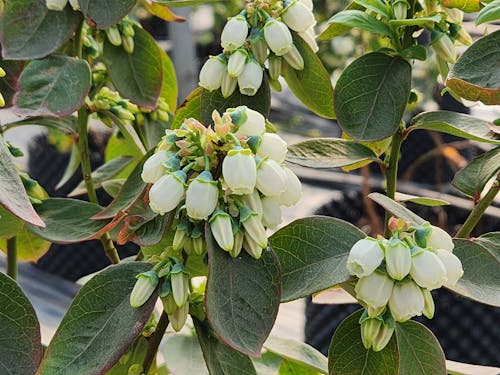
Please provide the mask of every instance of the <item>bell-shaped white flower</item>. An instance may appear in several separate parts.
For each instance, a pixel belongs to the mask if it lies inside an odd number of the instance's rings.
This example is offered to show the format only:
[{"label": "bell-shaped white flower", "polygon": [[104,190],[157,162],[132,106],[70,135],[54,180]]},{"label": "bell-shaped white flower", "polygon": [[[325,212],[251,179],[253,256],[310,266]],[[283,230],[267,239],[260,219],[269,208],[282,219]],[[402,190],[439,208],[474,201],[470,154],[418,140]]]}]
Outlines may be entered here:
[{"label": "bell-shaped white flower", "polygon": [[421,315],[425,305],[423,294],[419,286],[411,280],[407,280],[395,284],[388,304],[392,315],[395,321],[400,322],[404,322],[408,320],[412,317]]},{"label": "bell-shaped white flower", "polygon": [[252,59],[246,63],[242,72],[238,77],[238,84],[241,94],[249,96],[254,96],[257,92],[262,84],[263,76],[263,70],[259,63]]},{"label": "bell-shaped white flower", "polygon": [[257,189],[261,192],[266,196],[278,197],[284,192],[286,188],[287,178],[287,174],[283,169],[277,162],[272,159],[262,159],[259,163],[257,167],[256,185]]},{"label": "bell-shaped white flower", "polygon": [[395,280],[401,280],[409,274],[411,267],[411,253],[409,247],[399,239],[392,239],[384,242],[385,251],[386,265],[388,274]]},{"label": "bell-shaped white flower", "polygon": [[234,92],[236,88],[237,84],[238,81],[236,77],[231,77],[228,72],[227,70],[226,70],[223,75],[221,83],[221,92],[224,98],[227,98],[231,96]]},{"label": "bell-shaped white flower", "polygon": [[443,264],[446,270],[446,276],[447,280],[444,282],[444,286],[451,287],[455,286],[458,281],[463,275],[464,271],[463,270],[462,264],[459,258],[454,254],[446,250],[438,249],[436,252],[436,254]]},{"label": "bell-shaped white flower", "polygon": [[228,60],[227,70],[230,77],[236,78],[242,73],[245,67],[248,58],[248,54],[245,50],[241,49],[236,49],[230,56]]},{"label": "bell-shaped white flower", "polygon": [[257,213],[251,210],[244,206],[240,211],[240,222],[245,230],[245,234],[252,238],[261,248],[267,247],[267,236],[263,225]]},{"label": "bell-shaped white flower", "polygon": [[243,246],[243,247],[247,253],[255,259],[260,259],[262,253],[263,247],[261,247],[258,243],[254,241],[252,237],[247,233],[244,235]]},{"label": "bell-shaped white flower", "polygon": [[274,228],[280,224],[281,224],[282,220],[281,210],[279,201],[274,197],[264,197],[262,200],[263,213],[262,218],[262,222],[264,226],[270,228]]},{"label": "bell-shaped white flower", "polygon": [[378,352],[384,349],[389,342],[395,330],[395,327],[385,323],[383,323],[380,328],[376,337],[373,339],[372,344],[372,349],[373,351]]},{"label": "bell-shaped white flower", "polygon": [[49,10],[51,10],[60,11],[64,9],[68,1],[69,0],[46,0],[46,5]]},{"label": "bell-shaped white flower", "polygon": [[183,327],[186,322],[188,314],[189,314],[189,303],[185,303],[182,307],[178,307],[174,312],[172,315],[168,315],[169,321],[173,329],[177,332],[179,332]]},{"label": "bell-shaped white flower", "polygon": [[141,177],[144,182],[149,183],[155,183],[159,178],[165,174],[166,170],[164,163],[173,155],[164,151],[159,151],[151,156],[145,161],[142,172]]},{"label": "bell-shaped white flower", "polygon": [[367,306],[368,313],[370,317],[374,317],[382,313],[392,293],[394,281],[383,272],[375,271],[373,273],[359,279],[355,286],[356,296],[357,299],[364,302]]},{"label": "bell-shaped white flower", "polygon": [[306,5],[299,0],[293,0],[284,10],[282,14],[282,18],[286,25],[291,29],[297,32],[302,32],[306,30],[310,27],[315,24],[316,21],[312,12]]},{"label": "bell-shaped white flower", "polygon": [[424,297],[424,304],[423,315],[429,319],[432,319],[434,315],[435,311],[435,306],[433,298],[431,292],[427,289],[422,289],[422,293]]},{"label": "bell-shaped white flower", "polygon": [[286,24],[276,19],[269,19],[266,23],[264,27],[264,35],[266,42],[271,50],[278,56],[281,56],[285,54],[290,51],[293,45],[293,41],[291,33],[289,29]]},{"label": "bell-shaped white flower", "polygon": [[237,16],[230,18],[224,27],[221,36],[221,44],[224,49],[231,51],[235,50],[243,45],[248,35],[248,24],[246,18],[242,15],[237,15]]},{"label": "bell-shaped white flower", "polygon": [[227,70],[227,66],[225,60],[220,56],[210,56],[210,58],[206,61],[201,70],[199,76],[199,86],[211,91],[215,90],[221,87],[223,77]]},{"label": "bell-shaped white flower", "polygon": [[350,274],[359,277],[357,278],[365,277],[373,273],[381,264],[384,258],[384,253],[377,240],[367,237],[356,242],[350,250],[347,262],[347,268]]},{"label": "bell-shaped white flower", "polygon": [[162,215],[175,209],[183,199],[185,194],[185,188],[186,174],[182,171],[177,171],[163,176],[154,183],[151,188],[149,194],[149,205],[153,211]]},{"label": "bell-shaped white flower", "polygon": [[265,132],[265,120],[264,116],[260,113],[245,106],[240,106],[235,108],[231,108],[226,111],[231,117],[232,121],[236,126],[236,128],[233,132],[237,137],[241,137],[260,136]]},{"label": "bell-shaped white flower", "polygon": [[302,195],[302,187],[300,181],[293,171],[286,167],[282,168],[286,172],[287,179],[285,191],[281,193],[279,198],[280,204],[287,206],[293,206],[299,202]]},{"label": "bell-shaped white flower", "polygon": [[261,219],[263,212],[263,210],[262,201],[258,192],[255,188],[254,191],[250,194],[243,195],[243,202],[245,205],[247,207],[258,214]]},{"label": "bell-shaped white flower", "polygon": [[313,9],[313,0],[300,0],[306,7],[308,10],[312,11]]},{"label": "bell-shaped white flower", "polygon": [[196,220],[206,220],[214,211],[217,205],[219,193],[217,181],[214,181],[210,171],[204,171],[192,181],[189,184],[186,194],[186,210],[189,217]]},{"label": "bell-shaped white flower", "polygon": [[319,48],[319,47],[316,41],[316,38],[314,30],[314,26],[310,27],[310,28],[303,32],[298,33],[298,34],[309,46],[312,50],[314,53],[318,52]]},{"label": "bell-shaped white flower", "polygon": [[446,270],[443,264],[437,255],[431,251],[423,250],[414,255],[412,259],[410,274],[414,281],[421,287],[431,290],[440,288],[447,279],[446,274]]},{"label": "bell-shaped white flower", "polygon": [[179,263],[175,264],[170,273],[171,281],[171,285],[173,297],[175,302],[178,307],[182,307],[187,302],[189,295],[189,276],[186,271],[184,266]]},{"label": "bell-shaped white flower", "polygon": [[274,160],[280,164],[284,161],[287,153],[287,143],[278,135],[274,133],[263,133],[261,141],[259,147],[258,146],[256,155],[262,158],[267,157]]},{"label": "bell-shaped white flower", "polygon": [[242,195],[252,193],[256,185],[257,173],[255,159],[250,149],[243,149],[240,147],[236,147],[229,151],[226,157],[224,158],[222,166],[222,175],[226,184],[231,190],[233,194]]},{"label": "bell-shaped white flower", "polygon": [[450,235],[446,231],[439,227],[435,226],[431,226],[431,232],[427,240],[427,247],[434,249],[443,249],[452,252],[454,248],[454,244]]},{"label": "bell-shaped white flower", "polygon": [[210,228],[213,235],[218,245],[224,250],[229,252],[232,251],[234,244],[234,237],[232,227],[232,223],[230,215],[223,211],[217,210],[212,216],[209,222]]},{"label": "bell-shaped white flower", "polygon": [[136,276],[137,280],[132,291],[130,295],[130,305],[135,308],[142,306],[148,300],[155,290],[158,284],[159,280],[157,275],[155,271],[149,271],[140,274]]}]

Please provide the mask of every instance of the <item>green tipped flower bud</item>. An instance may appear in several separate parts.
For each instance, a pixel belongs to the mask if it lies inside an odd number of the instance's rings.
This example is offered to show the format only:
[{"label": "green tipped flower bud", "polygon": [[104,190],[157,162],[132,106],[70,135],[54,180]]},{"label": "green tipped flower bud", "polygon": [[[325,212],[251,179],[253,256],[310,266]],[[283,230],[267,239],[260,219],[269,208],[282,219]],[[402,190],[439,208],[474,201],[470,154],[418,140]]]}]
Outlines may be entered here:
[{"label": "green tipped flower bud", "polygon": [[115,105],[110,108],[110,111],[120,118],[120,119],[125,120],[134,121],[135,117],[132,112],[127,109],[126,109],[119,105]]},{"label": "green tipped flower bud", "polygon": [[131,22],[127,20],[123,20],[120,25],[121,26],[122,34],[130,37],[134,37],[135,35],[135,31],[132,22]]},{"label": "green tipped flower bud", "polygon": [[263,79],[263,70],[259,63],[252,59],[246,63],[242,72],[238,77],[238,83],[239,89],[241,94],[249,96],[254,96],[257,92],[261,86]]},{"label": "green tipped flower bud", "polygon": [[373,273],[381,264],[384,258],[384,253],[377,240],[367,237],[356,242],[350,250],[347,262],[347,267],[349,274],[357,276],[358,278],[365,277]]},{"label": "green tipped flower bud", "polygon": [[269,54],[269,52],[267,44],[263,38],[263,35],[262,37],[251,42],[251,50],[254,57],[259,64],[263,65],[267,58]]},{"label": "green tipped flower bud", "polygon": [[171,277],[171,284],[173,297],[175,302],[178,307],[182,307],[187,302],[189,294],[189,276],[186,271],[184,266],[179,263],[175,264],[170,273]]},{"label": "green tipped flower bud", "polygon": [[446,272],[446,281],[444,282],[444,286],[451,287],[455,286],[458,281],[463,275],[464,271],[460,259],[456,255],[446,250],[442,249],[437,249],[436,254],[441,261],[445,268]]},{"label": "green tipped flower bud", "polygon": [[364,346],[367,350],[371,348],[373,342],[377,336],[380,329],[383,323],[380,319],[370,318],[364,320],[361,324],[361,335],[362,341]]},{"label": "green tipped flower bud", "polygon": [[257,243],[246,233],[244,236],[243,245],[243,247],[247,253],[255,259],[260,259],[262,252],[263,248]]},{"label": "green tipped flower bud", "polygon": [[162,215],[173,210],[177,207],[184,197],[185,193],[184,184],[185,186],[186,174],[182,171],[177,171],[163,176],[154,183],[150,190],[149,195],[150,200],[149,204],[152,210]]},{"label": "green tipped flower bud", "polygon": [[269,19],[266,23],[264,27],[264,35],[266,42],[269,47],[277,56],[281,56],[289,52],[293,45],[293,41],[291,33],[286,24],[278,20],[274,19]]},{"label": "green tipped flower bud", "polygon": [[206,220],[214,211],[218,202],[219,190],[217,181],[214,181],[210,171],[204,171],[193,180],[189,184],[186,194],[186,210],[189,217],[195,220]]},{"label": "green tipped flower bud", "polygon": [[127,375],[142,375],[143,373],[143,366],[140,364],[134,364],[130,366],[128,370]]},{"label": "green tipped flower bud", "polygon": [[105,30],[108,40],[111,44],[115,46],[119,46],[122,44],[122,40],[121,35],[117,27],[118,26],[112,26]]},{"label": "green tipped flower bud", "polygon": [[257,165],[256,182],[256,186],[258,190],[266,196],[274,196],[278,197],[286,190],[287,177],[286,173],[280,165],[275,161],[271,159],[264,159]]},{"label": "green tipped flower bud", "polygon": [[132,291],[130,295],[130,305],[135,308],[142,306],[150,297],[154,292],[159,282],[157,274],[155,271],[149,271],[140,274],[136,276],[137,280]]},{"label": "green tipped flower bud", "polygon": [[4,107],[5,105],[5,100],[1,92],[0,95],[0,107]]},{"label": "green tipped flower bud", "polygon": [[292,47],[289,52],[283,55],[283,57],[292,68],[299,71],[304,69],[304,61],[300,53],[297,48],[293,44]]},{"label": "green tipped flower bud", "polygon": [[132,54],[134,51],[134,38],[126,35],[122,35],[122,40],[123,48],[128,54]]},{"label": "green tipped flower bud", "polygon": [[224,27],[221,36],[221,46],[225,49],[231,51],[235,50],[243,45],[248,35],[248,24],[245,17],[242,15],[237,15],[237,16],[230,18]]},{"label": "green tipped flower bud", "polygon": [[435,306],[431,292],[427,289],[422,289],[422,293],[424,298],[424,304],[423,315],[429,319],[432,319],[434,315],[435,311]]},{"label": "green tipped flower bud", "polygon": [[68,1],[69,0],[46,0],[46,5],[49,10],[62,11],[65,7]]},{"label": "green tipped flower bud", "polygon": [[210,228],[213,235],[218,245],[224,250],[229,252],[233,249],[234,243],[234,237],[232,227],[232,223],[230,215],[223,211],[217,210],[212,216],[209,222]]},{"label": "green tipped flower bud", "polygon": [[272,55],[269,59],[269,74],[271,79],[274,80],[278,80],[281,74],[282,66],[282,58],[279,56]]},{"label": "green tipped flower bud", "polygon": [[316,37],[314,29],[314,26],[310,27],[310,28],[303,32],[298,33],[298,34],[309,46],[314,53],[318,52],[319,48],[319,47],[316,41]]},{"label": "green tipped flower bud", "polygon": [[213,91],[221,87],[223,77],[226,73],[227,69],[227,65],[224,57],[220,56],[210,56],[203,66],[200,72],[199,77],[199,86],[200,86],[210,91]]},{"label": "green tipped flower bud", "polygon": [[243,232],[239,230],[234,234],[234,243],[233,247],[230,252],[230,255],[234,258],[236,258],[240,253],[243,246],[244,236]]},{"label": "green tipped flower bud", "polygon": [[172,292],[165,297],[161,298],[164,310],[167,315],[173,315],[177,308],[177,306],[173,297],[173,296]]},{"label": "green tipped flower bud", "polygon": [[313,26],[316,22],[315,18],[311,10],[303,3],[299,0],[294,0],[283,10],[282,18],[286,25],[291,29],[297,32],[302,32]]},{"label": "green tipped flower bud", "polygon": [[192,238],[193,250],[194,254],[200,256],[204,254],[206,250],[204,237],[202,236],[198,236],[200,237]]},{"label": "green tipped flower bud", "polygon": [[186,240],[188,239],[188,235],[186,230],[184,227],[178,226],[174,235],[172,246],[174,251],[177,252],[181,251],[184,247]]},{"label": "green tipped flower bud", "polygon": [[407,18],[407,12],[409,5],[407,1],[405,0],[397,0],[393,2],[393,10],[394,18],[397,20],[402,20]]},{"label": "green tipped flower bud", "polygon": [[256,185],[257,173],[254,157],[250,149],[244,149],[236,147],[234,149],[230,150],[225,158],[224,158],[222,166],[222,174],[225,182],[232,192],[234,194],[240,195],[252,193]]},{"label": "green tipped flower bud", "polygon": [[266,234],[265,229],[257,213],[245,207],[240,210],[240,222],[243,226],[246,232],[246,236],[250,237],[254,241],[262,248],[267,248],[267,238]]},{"label": "green tipped flower bud", "polygon": [[462,26],[456,36],[456,40],[458,41],[462,44],[466,46],[468,46],[472,45],[473,41],[473,40],[470,34],[469,34]]},{"label": "green tipped flower bud", "polygon": [[444,33],[434,30],[432,34],[432,46],[437,55],[442,59],[447,62],[451,64],[455,64],[457,57],[457,53],[454,45],[451,39]]},{"label": "green tipped flower bud", "polygon": [[361,277],[356,284],[355,289],[357,299],[364,302],[367,306],[368,313],[370,317],[375,317],[382,313],[392,294],[394,283],[392,279],[382,272],[376,271],[365,277]]},{"label": "green tipped flower bud", "polygon": [[413,279],[420,287],[431,290],[440,288],[447,279],[445,267],[438,256],[433,251],[422,250],[424,251],[417,252],[412,258],[412,262],[410,274]]},{"label": "green tipped flower bud", "polygon": [[173,329],[177,332],[179,332],[183,327],[186,322],[189,311],[189,303],[185,303],[182,307],[178,307],[174,312],[172,315],[168,315],[170,323],[171,323]]},{"label": "green tipped flower bud", "polygon": [[439,227],[431,226],[432,230],[427,240],[427,246],[433,249],[442,249],[447,251],[452,252],[454,247],[454,244],[450,235],[445,231]]},{"label": "green tipped flower bud", "polygon": [[228,60],[227,70],[230,77],[236,78],[241,75],[245,67],[248,57],[248,53],[243,49],[236,49],[230,56]]},{"label": "green tipped flower bud", "polygon": [[399,239],[392,239],[384,243],[385,248],[386,268],[388,273],[393,279],[397,280],[401,280],[409,274],[411,267],[411,253],[409,247]]},{"label": "green tipped flower bud", "polygon": [[424,297],[420,288],[416,283],[410,280],[406,280],[395,284],[390,298],[388,304],[392,315],[395,321],[400,322],[404,322],[415,316],[420,316],[425,306]]},{"label": "green tipped flower bud", "polygon": [[374,339],[372,343],[372,350],[376,352],[378,352],[384,349],[389,342],[394,332],[395,328],[393,325],[388,325],[387,323],[383,323],[380,328],[377,335]]}]

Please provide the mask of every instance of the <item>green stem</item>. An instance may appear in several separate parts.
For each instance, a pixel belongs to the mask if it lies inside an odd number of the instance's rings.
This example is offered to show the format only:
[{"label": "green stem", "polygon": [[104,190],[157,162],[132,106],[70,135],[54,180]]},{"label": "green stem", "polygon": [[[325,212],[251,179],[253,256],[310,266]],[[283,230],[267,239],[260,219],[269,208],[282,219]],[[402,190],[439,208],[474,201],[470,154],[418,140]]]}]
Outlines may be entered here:
[{"label": "green stem", "polygon": [[468,217],[462,226],[457,233],[455,237],[460,238],[467,238],[471,233],[478,223],[485,212],[492,202],[496,196],[500,191],[500,174],[498,174],[496,179],[493,185],[483,198],[477,204],[470,213]]},{"label": "green stem", "polygon": [[[392,139],[392,143],[389,157],[389,161],[388,166],[386,170],[386,196],[394,200],[396,191],[397,181],[397,177],[399,157],[401,146],[404,138],[402,134],[402,130],[400,128],[394,135]],[[390,234],[390,231],[388,225],[391,214],[386,210],[385,217],[385,234],[387,238]]]},{"label": "green stem", "polygon": [[168,326],[169,322],[168,315],[163,311],[155,331],[148,341],[148,345],[146,355],[143,362],[143,373],[148,374],[151,366],[155,358],[161,341]]},{"label": "green stem", "polygon": [[7,242],[7,275],[11,277],[13,279],[17,279],[18,270],[17,259],[17,236],[8,239]]}]

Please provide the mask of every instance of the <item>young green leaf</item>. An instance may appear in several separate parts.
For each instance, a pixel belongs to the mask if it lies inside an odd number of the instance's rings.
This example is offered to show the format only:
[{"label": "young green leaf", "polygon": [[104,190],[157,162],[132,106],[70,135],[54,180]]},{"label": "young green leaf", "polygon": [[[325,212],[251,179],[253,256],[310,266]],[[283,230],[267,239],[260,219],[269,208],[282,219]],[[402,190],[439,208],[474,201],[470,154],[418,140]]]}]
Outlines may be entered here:
[{"label": "young green leaf", "polygon": [[160,48],[160,53],[162,61],[163,79],[160,97],[164,99],[170,107],[170,111],[173,112],[177,108],[178,90],[178,85],[174,66],[172,61],[168,55]]},{"label": "young green leaf", "polygon": [[495,0],[487,4],[484,8],[480,10],[476,17],[475,21],[476,25],[479,25],[488,22],[495,21],[500,19],[500,2],[499,0]]},{"label": "young green leaf", "polygon": [[4,238],[8,239],[14,236],[22,229],[24,224],[23,221],[18,218],[12,214],[0,205],[0,238]]},{"label": "young green leaf", "polygon": [[[329,23],[329,26],[316,38],[319,40],[329,40],[337,36],[347,33],[351,28],[350,26],[346,26],[338,23]],[[357,10],[364,11],[366,8],[362,5],[357,3],[356,1],[352,1],[344,10]]]},{"label": "young green leaf", "polygon": [[130,12],[136,3],[136,0],[78,0],[81,10],[87,21],[92,26],[101,29],[106,29],[116,24]]},{"label": "young green leaf", "polygon": [[387,36],[391,35],[392,31],[384,22],[380,21],[375,17],[369,14],[364,11],[358,10],[345,10],[336,14],[327,21],[331,24],[338,24],[345,27],[350,29],[355,28]]},{"label": "young green leaf", "polygon": [[44,126],[48,128],[58,130],[69,135],[73,136],[77,136],[77,119],[75,116],[61,117],[39,117],[35,116],[33,117],[29,117],[22,120],[17,121],[8,123],[3,126],[6,130],[25,125]]},{"label": "young green leaf", "polygon": [[367,9],[377,13],[378,14],[382,16],[387,18],[391,18],[390,9],[390,8],[387,3],[383,3],[382,1],[378,0],[355,0],[355,4],[356,3]]},{"label": "young green leaf", "polygon": [[405,207],[384,195],[379,193],[372,193],[367,196],[390,212],[395,216],[402,219],[418,225],[419,225],[426,221]]},{"label": "young green leaf", "polygon": [[440,199],[427,197],[423,197],[412,195],[396,192],[395,199],[400,202],[410,202],[426,206],[434,207],[437,206],[449,205],[450,203],[446,201]]},{"label": "young green leaf", "polygon": [[[32,261],[37,261],[41,257],[50,249],[51,243],[31,233],[25,228],[24,228],[16,234],[16,242],[17,260],[25,262]],[[0,238],[0,250],[6,253],[6,240]]]}]

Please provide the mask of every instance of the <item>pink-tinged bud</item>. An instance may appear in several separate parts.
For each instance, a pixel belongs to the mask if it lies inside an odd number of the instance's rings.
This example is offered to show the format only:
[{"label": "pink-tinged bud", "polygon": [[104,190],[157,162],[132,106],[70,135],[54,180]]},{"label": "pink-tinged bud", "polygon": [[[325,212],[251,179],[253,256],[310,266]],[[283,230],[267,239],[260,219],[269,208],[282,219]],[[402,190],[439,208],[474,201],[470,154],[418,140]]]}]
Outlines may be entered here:
[{"label": "pink-tinged bud", "polygon": [[286,190],[287,175],[281,166],[275,161],[271,159],[264,159],[257,165],[256,188],[266,196],[279,196]]},{"label": "pink-tinged bud", "polygon": [[195,220],[206,220],[214,211],[218,202],[219,191],[217,181],[214,181],[210,171],[204,171],[192,181],[189,184],[186,194],[186,210],[189,217]]},{"label": "pink-tinged bud", "polygon": [[210,91],[213,91],[221,87],[223,77],[227,70],[227,66],[225,60],[220,56],[210,56],[210,58],[206,61],[201,70],[199,76],[199,86],[200,86]]},{"label": "pink-tinged bud", "polygon": [[356,242],[350,250],[347,262],[347,268],[350,274],[359,277],[357,278],[365,277],[373,273],[381,264],[384,258],[384,253],[377,240],[367,237]]},{"label": "pink-tinged bud", "polygon": [[375,317],[384,311],[384,309],[391,296],[394,283],[392,279],[382,272],[376,271],[367,276],[360,278],[356,284],[355,289],[357,299],[364,302],[367,306],[369,315],[371,317]]},{"label": "pink-tinged bud", "polygon": [[224,250],[229,252],[233,250],[234,242],[234,237],[232,229],[232,223],[230,215],[223,211],[217,210],[212,216],[209,222],[211,231],[218,245]]},{"label": "pink-tinged bud", "polygon": [[384,242],[385,252],[386,266],[388,274],[395,280],[401,280],[409,274],[411,267],[411,253],[409,247],[399,239],[392,239]]},{"label": "pink-tinged bud", "polygon": [[420,287],[431,290],[440,288],[447,279],[446,276],[446,270],[443,264],[437,255],[431,251],[423,250],[414,255],[412,258],[412,263],[410,273],[410,275],[413,279]]},{"label": "pink-tinged bud", "polygon": [[263,213],[262,218],[262,222],[265,227],[270,228],[274,228],[281,224],[282,220],[281,210],[279,202],[275,197],[264,197],[262,200]]},{"label": "pink-tinged bud", "polygon": [[149,205],[153,211],[162,215],[175,209],[183,199],[185,194],[185,187],[186,174],[181,171],[177,171],[163,176],[154,183],[149,192]]},{"label": "pink-tinged bud", "polygon": [[274,19],[269,19],[266,23],[264,27],[264,36],[267,43],[269,47],[277,56],[281,56],[285,54],[290,51],[293,45],[293,41],[291,33],[286,24],[278,20]]},{"label": "pink-tinged bud", "polygon": [[245,17],[242,15],[237,15],[237,16],[230,18],[224,27],[221,36],[221,44],[224,49],[231,51],[235,50],[243,45],[248,35],[248,24]]},{"label": "pink-tinged bud", "polygon": [[229,151],[222,164],[222,173],[225,183],[231,190],[233,194],[242,195],[252,193],[256,185],[257,173],[255,160],[250,149],[244,149],[236,147]]},{"label": "pink-tinged bud", "polygon": [[397,283],[394,286],[392,294],[388,304],[392,315],[395,321],[400,322],[404,322],[408,320],[412,317],[421,315],[425,305],[423,294],[419,286],[414,282],[410,280],[405,280],[405,281]]},{"label": "pink-tinged bud", "polygon": [[286,25],[291,29],[297,32],[303,32],[316,23],[314,16],[311,10],[309,10],[307,6],[299,0],[293,0],[284,10],[282,14],[282,18]]},{"label": "pink-tinged bud", "polygon": [[456,255],[446,250],[438,249],[436,252],[436,254],[443,264],[446,270],[446,282],[443,284],[448,287],[454,287],[458,281],[463,275],[464,271],[460,259]]},{"label": "pink-tinged bud", "polygon": [[276,161],[276,162],[281,164],[285,159],[287,152],[287,143],[278,135],[274,133],[264,133],[262,136],[261,142],[257,150],[257,156],[263,158],[267,157]]},{"label": "pink-tinged bud", "polygon": [[243,72],[238,76],[238,83],[239,89],[241,94],[249,96],[254,96],[257,92],[262,84],[263,78],[263,70],[259,63],[252,59],[245,64]]},{"label": "pink-tinged bud", "polygon": [[286,187],[284,192],[280,194],[279,200],[281,205],[289,206],[293,206],[299,202],[302,195],[302,188],[301,183],[297,176],[289,168],[283,167],[287,177]]}]

